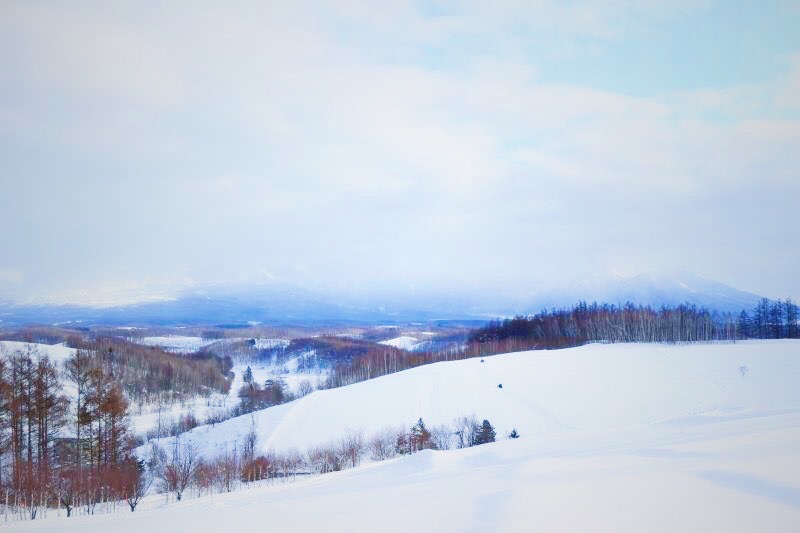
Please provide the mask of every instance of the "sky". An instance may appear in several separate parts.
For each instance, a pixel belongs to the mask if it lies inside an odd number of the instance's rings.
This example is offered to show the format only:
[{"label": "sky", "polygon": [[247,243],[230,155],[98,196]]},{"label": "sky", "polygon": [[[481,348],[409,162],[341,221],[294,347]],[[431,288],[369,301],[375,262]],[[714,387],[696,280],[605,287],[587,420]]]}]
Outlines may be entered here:
[{"label": "sky", "polygon": [[597,274],[631,275],[657,270],[686,270],[770,297],[800,297],[800,30],[800,1],[669,1],[326,2],[36,2],[3,0],[0,11],[0,299],[24,302],[118,303],[163,297],[188,288],[221,283],[291,283],[329,292],[391,293],[484,290],[515,293],[567,283]]}]

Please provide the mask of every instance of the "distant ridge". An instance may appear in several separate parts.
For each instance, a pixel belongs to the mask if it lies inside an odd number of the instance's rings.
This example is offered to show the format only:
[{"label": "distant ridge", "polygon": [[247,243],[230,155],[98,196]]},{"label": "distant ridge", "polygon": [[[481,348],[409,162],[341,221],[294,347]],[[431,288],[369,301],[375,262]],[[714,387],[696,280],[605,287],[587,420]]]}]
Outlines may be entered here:
[{"label": "distant ridge", "polygon": [[478,296],[465,291],[461,294],[366,299],[321,293],[286,284],[252,286],[240,285],[221,285],[183,292],[172,299],[108,307],[43,304],[34,306],[0,302],[0,326],[17,326],[27,324],[54,324],[74,326],[105,324],[113,325],[243,325],[254,323],[306,324],[315,323],[397,323],[439,320],[477,322],[496,317],[536,313],[544,308],[569,307],[580,301],[615,304],[619,305],[629,302],[656,307],[688,303],[723,312],[736,312],[754,307],[761,297],[688,272],[649,273],[631,277],[590,278],[560,289],[545,290],[522,297],[504,299],[503,295]]},{"label": "distant ridge", "polygon": [[688,303],[714,310],[725,312],[736,312],[754,307],[762,297],[756,294],[740,290],[690,272],[678,271],[674,272],[652,272],[630,277],[611,277],[604,279],[585,280],[561,291],[550,291],[536,298],[533,311],[546,307],[562,307],[571,305],[578,301],[599,302],[614,304],[622,304],[629,302],[639,305],[646,305],[657,307],[664,305],[672,306]]}]

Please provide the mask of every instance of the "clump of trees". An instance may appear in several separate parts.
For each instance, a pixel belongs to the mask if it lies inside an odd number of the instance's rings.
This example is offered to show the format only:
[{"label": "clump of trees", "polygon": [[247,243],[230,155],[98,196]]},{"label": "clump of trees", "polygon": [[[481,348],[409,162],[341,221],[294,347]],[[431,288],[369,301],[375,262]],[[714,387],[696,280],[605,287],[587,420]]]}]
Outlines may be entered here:
[{"label": "clump of trees", "polygon": [[763,299],[749,313],[744,310],[739,314],[737,322],[737,332],[740,338],[772,339],[789,338],[800,338],[800,328],[798,324],[798,307],[790,298],[783,301]]},{"label": "clump of trees", "polygon": [[485,419],[481,422],[473,415],[459,417],[449,425],[442,424],[429,428],[421,418],[410,428],[386,429],[374,435],[366,444],[367,451],[374,462],[388,459],[401,455],[412,454],[426,449],[445,450],[465,448],[496,441],[496,431],[489,421]]},{"label": "clump of trees", "polygon": [[411,454],[426,449],[436,449],[432,434],[427,428],[421,417],[417,423],[410,428],[410,431],[406,431],[399,433],[396,437],[395,451],[400,455]]},{"label": "clump of trees", "polygon": [[272,406],[281,404],[294,399],[286,390],[286,386],[281,378],[272,378],[265,380],[263,386],[253,380],[251,370],[249,379],[245,379],[245,385],[240,388],[238,395],[240,399],[240,403],[233,411],[234,416],[245,414]]},{"label": "clump of trees", "polygon": [[[427,351],[411,352],[390,346],[366,341],[355,341],[351,339],[346,340],[360,348],[349,357],[339,360],[332,366],[324,388],[334,388],[339,387],[435,362],[462,359],[466,356],[464,352],[457,346],[435,351]],[[337,342],[341,342],[337,337]]]},{"label": "clump of trees", "polygon": [[209,352],[180,355],[171,353],[157,347],[140,345],[115,337],[86,338],[74,336],[67,340],[70,346],[81,350],[94,360],[94,365],[100,368],[105,375],[112,376],[122,387],[129,400],[139,403],[173,403],[199,396],[207,396],[213,393],[227,393],[230,385],[232,362],[230,358],[220,358]]},{"label": "clump of trees", "polygon": [[255,424],[240,442],[233,442],[214,457],[207,458],[200,455],[196,444],[178,437],[166,443],[165,449],[153,442],[150,449],[149,470],[159,478],[159,490],[170,494],[180,501],[189,490],[198,495],[234,491],[249,483],[267,481],[292,481],[299,475],[320,475],[356,467],[367,457],[374,461],[382,461],[428,449],[445,450],[474,446],[496,441],[496,431],[488,420],[479,421],[475,416],[462,416],[449,425],[440,425],[430,429],[421,418],[410,428],[385,428],[368,439],[359,431],[347,431],[339,440],[310,447],[303,453],[293,449],[281,454],[273,452],[258,453]]},{"label": "clump of trees", "polygon": [[192,411],[188,412],[180,415],[175,419],[168,417],[164,421],[160,421],[158,425],[145,432],[144,437],[144,442],[154,439],[172,436],[176,436],[189,431],[199,426],[203,423],[196,417]]},{"label": "clump of trees", "polygon": [[[66,361],[63,375],[49,357],[30,345],[25,349],[0,356],[0,488],[5,489],[7,500],[6,511],[32,519],[49,507],[62,506],[69,517],[75,507],[83,507],[87,513],[93,513],[97,503],[128,500],[133,510],[138,502],[136,493],[141,487],[143,473],[131,456],[132,442],[128,418],[128,403],[117,380],[105,373],[95,357],[81,349]],[[74,401],[70,401],[62,391],[65,381],[75,389]]]}]

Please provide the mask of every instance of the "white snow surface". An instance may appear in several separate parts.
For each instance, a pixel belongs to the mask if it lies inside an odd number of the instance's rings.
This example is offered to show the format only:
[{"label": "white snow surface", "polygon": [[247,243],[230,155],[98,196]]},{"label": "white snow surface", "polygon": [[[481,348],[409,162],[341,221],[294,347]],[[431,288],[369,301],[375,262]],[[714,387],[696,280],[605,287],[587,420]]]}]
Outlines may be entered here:
[{"label": "white snow surface", "polygon": [[156,346],[170,352],[184,354],[196,352],[203,347],[218,341],[215,339],[205,339],[201,337],[191,336],[149,336],[151,337],[131,338],[132,341],[147,346]]},{"label": "white snow surface", "polygon": [[290,341],[285,339],[263,338],[256,338],[254,347],[259,350],[270,349],[281,347],[285,347],[289,345]]},{"label": "white snow surface", "polygon": [[407,336],[400,336],[388,340],[382,341],[379,344],[390,346],[397,348],[406,350],[411,351],[420,343],[418,339],[413,337]]},{"label": "white snow surface", "polygon": [[[500,437],[515,426],[522,437],[462,450],[422,453],[283,485],[267,486],[164,505],[164,496],[150,496],[136,513],[55,519],[9,524],[11,530],[139,533],[143,531],[229,531],[251,528],[253,524],[294,531],[407,531],[409,527],[424,531],[800,531],[800,345],[800,341],[760,341],[731,344],[658,345],[592,345],[566,350],[527,352],[430,365],[342,388],[315,392],[303,399],[254,414],[261,449],[282,450],[337,439],[348,428],[370,432],[423,418],[431,426],[471,412],[494,423]],[[251,425],[250,415],[186,434],[210,454],[243,436]]]},{"label": "white snow surface", "polygon": [[52,362],[59,367],[72,355],[76,352],[76,349],[67,347],[64,343],[51,345],[4,340],[0,342],[0,353],[4,351],[9,354],[15,352],[25,352],[30,349],[33,354],[47,355]]}]

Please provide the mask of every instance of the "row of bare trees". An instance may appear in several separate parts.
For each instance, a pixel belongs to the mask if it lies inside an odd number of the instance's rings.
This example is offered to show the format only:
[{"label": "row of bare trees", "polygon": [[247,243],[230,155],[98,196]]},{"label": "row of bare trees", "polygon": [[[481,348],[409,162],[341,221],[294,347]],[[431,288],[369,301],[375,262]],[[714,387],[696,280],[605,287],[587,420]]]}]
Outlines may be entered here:
[{"label": "row of bare trees", "polygon": [[691,342],[721,340],[733,340],[737,338],[736,323],[731,315],[716,313],[688,304],[671,307],[665,306],[657,310],[647,306],[636,306],[631,303],[621,306],[582,302],[572,308],[546,311],[528,317],[520,316],[502,321],[492,322],[470,334],[467,352],[471,355],[478,355],[526,349],[547,349],[581,345],[590,342],[610,342],[614,343],[637,342]]},{"label": "row of bare trees", "polygon": [[727,313],[714,312],[688,304],[671,307],[665,306],[657,310],[647,306],[636,306],[630,303],[620,306],[581,303],[570,309],[545,311],[529,317],[521,316],[491,323],[471,333],[465,355],[471,356],[529,349],[546,349],[580,345],[589,342],[682,342],[731,341],[750,338],[800,338],[798,323],[798,306],[789,299],[784,301],[763,299],[751,312],[743,311],[737,316]]},{"label": "row of bare trees", "polygon": [[[372,461],[382,461],[428,449],[445,450],[470,447],[495,441],[496,432],[487,419],[481,422],[474,416],[461,416],[449,424],[428,428],[421,418],[412,427],[386,428],[367,439],[361,431],[347,431],[339,440],[311,447],[304,453],[297,451],[258,453],[255,424],[241,442],[226,442],[226,449],[211,457],[202,457],[198,443],[178,437],[172,439],[163,447],[156,442],[150,443],[148,463],[151,479],[158,479],[158,489],[173,496],[179,502],[188,493],[198,496],[237,490],[252,483],[293,481],[299,476],[326,474],[359,466],[367,457]],[[508,437],[517,439],[518,435],[515,429]]]}]

